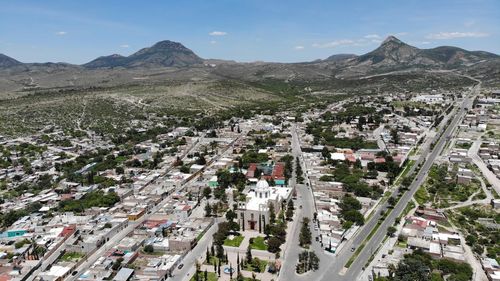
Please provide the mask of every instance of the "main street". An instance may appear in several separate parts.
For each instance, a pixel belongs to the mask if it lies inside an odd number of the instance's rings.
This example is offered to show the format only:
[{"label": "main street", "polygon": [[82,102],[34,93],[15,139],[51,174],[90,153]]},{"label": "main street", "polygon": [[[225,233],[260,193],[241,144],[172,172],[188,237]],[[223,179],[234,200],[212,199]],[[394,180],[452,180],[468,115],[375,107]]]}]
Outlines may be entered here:
[{"label": "main street", "polygon": [[[466,97],[455,113],[455,115],[448,126],[442,126],[434,140],[435,143],[433,151],[430,147],[423,148],[422,155],[415,164],[415,167],[422,163],[421,169],[418,172],[408,191],[404,193],[392,211],[381,224],[374,234],[361,251],[355,260],[343,275],[338,274],[342,268],[354,253],[345,251],[339,255],[339,259],[336,266],[330,268],[321,276],[320,280],[331,280],[332,276],[336,275],[335,280],[355,280],[360,273],[371,256],[382,242],[386,235],[388,227],[392,225],[397,217],[400,216],[407,205],[418,189],[423,183],[428,172],[433,164],[434,160],[438,157],[448,140],[468,110],[472,105],[473,100],[480,88],[480,83],[472,89],[470,94]],[[375,227],[381,215],[378,211],[369,221],[356,237],[356,243],[353,245],[360,245],[363,241]],[[382,208],[387,210],[387,204]]]},{"label": "main street", "polygon": [[[291,234],[291,239],[287,243],[286,247],[283,253],[284,262],[278,278],[280,280],[295,280],[300,278],[295,272],[295,267],[298,261],[298,255],[303,249],[299,245],[299,236],[301,224],[304,217],[308,217],[312,220],[314,212],[316,212],[313,196],[308,176],[304,175],[305,181],[308,185],[302,184],[297,184],[296,165],[294,165],[292,177],[289,182],[289,186],[295,186],[297,193],[297,199],[294,204],[297,214],[294,218],[294,221],[291,228],[288,230]],[[328,259],[332,257],[323,251],[321,245],[314,238],[318,234],[313,228],[314,223],[310,223],[310,228],[313,238],[312,245],[310,246],[310,250],[312,250],[317,254],[320,259],[320,268],[322,268],[328,264]],[[292,136],[292,154],[295,159],[299,158],[301,163],[305,166],[305,162],[301,150],[297,129],[295,124],[293,124],[291,132]]]},{"label": "main street", "polygon": [[[381,217],[380,210],[387,210],[388,204],[382,204],[365,224],[350,240],[346,241],[339,251],[334,255],[328,254],[319,247],[317,242],[313,241],[312,247],[320,259],[320,270],[301,276],[295,274],[295,267],[301,247],[291,247],[285,255],[285,260],[279,280],[340,280],[351,281],[356,279],[373,253],[382,242],[386,235],[388,227],[392,225],[397,217],[400,216],[419,187],[423,184],[426,175],[444,147],[447,141],[467,111],[472,105],[474,97],[479,93],[480,83],[471,89],[472,90],[455,112],[448,125],[442,125],[433,140],[434,148],[431,152],[431,146],[423,147],[421,156],[412,167],[409,174],[413,173],[417,167],[421,166],[408,191],[404,193],[398,202],[373,235],[366,243],[364,247],[349,268],[344,267],[354,253],[351,248],[360,246],[377,225]],[[311,190],[307,188],[301,188],[299,184],[296,189],[299,196],[297,203],[303,205],[302,214],[296,218],[298,224],[304,215],[311,216],[314,211],[314,201]],[[292,147],[294,156],[302,156],[295,126],[292,129]],[[293,243],[298,244],[298,232],[293,237]]]}]

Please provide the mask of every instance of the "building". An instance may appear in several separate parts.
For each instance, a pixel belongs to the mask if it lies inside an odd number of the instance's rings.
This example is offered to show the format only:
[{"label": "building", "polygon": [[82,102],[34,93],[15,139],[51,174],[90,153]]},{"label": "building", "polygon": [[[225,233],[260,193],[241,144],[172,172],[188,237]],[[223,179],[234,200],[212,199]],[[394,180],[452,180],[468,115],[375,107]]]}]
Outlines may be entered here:
[{"label": "building", "polygon": [[267,181],[262,178],[257,183],[255,187],[247,187],[246,198],[246,202],[240,202],[238,206],[238,220],[243,230],[256,230],[263,231],[264,225],[269,223],[270,207],[274,208],[275,215],[279,213],[281,209],[281,204],[283,200],[289,200],[293,189],[286,187],[270,187]]}]

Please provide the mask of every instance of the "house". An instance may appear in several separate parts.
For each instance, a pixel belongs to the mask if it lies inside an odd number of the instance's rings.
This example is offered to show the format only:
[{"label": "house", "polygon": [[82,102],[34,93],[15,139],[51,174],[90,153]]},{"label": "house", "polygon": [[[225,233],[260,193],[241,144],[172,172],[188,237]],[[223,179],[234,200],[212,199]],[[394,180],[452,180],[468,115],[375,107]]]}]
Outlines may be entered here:
[{"label": "house", "polygon": [[218,185],[218,179],[216,175],[215,175],[211,177],[208,182],[208,186],[211,188],[216,188]]},{"label": "house", "polygon": [[113,279],[115,281],[126,281],[131,280],[131,278],[134,272],[134,269],[126,268],[121,268]]}]

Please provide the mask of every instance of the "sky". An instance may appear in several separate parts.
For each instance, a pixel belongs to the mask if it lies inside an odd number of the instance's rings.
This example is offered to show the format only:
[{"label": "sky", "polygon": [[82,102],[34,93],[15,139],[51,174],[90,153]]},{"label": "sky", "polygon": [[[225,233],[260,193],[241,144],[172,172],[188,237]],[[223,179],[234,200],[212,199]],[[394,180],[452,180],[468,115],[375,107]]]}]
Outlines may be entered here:
[{"label": "sky", "polygon": [[336,0],[315,1],[275,0],[174,0],[163,1],[95,0],[76,0],[14,1],[0,0],[0,52],[23,62],[64,62],[81,64],[100,56],[114,54],[128,55],[162,40],[168,40],[180,42],[203,58],[211,58],[244,61],[298,62],[325,58],[334,54],[347,53],[362,54],[374,49],[390,34],[405,42],[420,48],[429,48],[445,45],[455,46],[470,50],[482,50],[500,54],[500,0],[365,0],[340,1]]}]

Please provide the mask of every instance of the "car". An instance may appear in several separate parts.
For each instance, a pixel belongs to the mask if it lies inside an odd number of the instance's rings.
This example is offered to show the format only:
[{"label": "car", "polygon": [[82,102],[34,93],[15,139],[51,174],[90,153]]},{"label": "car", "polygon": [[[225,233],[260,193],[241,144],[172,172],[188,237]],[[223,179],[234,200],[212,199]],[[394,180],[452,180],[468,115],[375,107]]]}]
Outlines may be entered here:
[{"label": "car", "polygon": [[184,265],[182,262],[180,265],[179,263],[178,269],[182,269]]},{"label": "car", "polygon": [[302,205],[300,205],[299,208],[302,209]]},{"label": "car", "polygon": [[77,271],[73,271],[72,274],[72,276],[74,276],[79,272]]},{"label": "car", "polygon": [[351,250],[351,252],[354,252],[356,248],[354,247],[352,247]]}]

